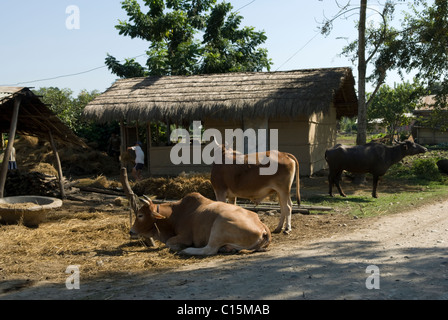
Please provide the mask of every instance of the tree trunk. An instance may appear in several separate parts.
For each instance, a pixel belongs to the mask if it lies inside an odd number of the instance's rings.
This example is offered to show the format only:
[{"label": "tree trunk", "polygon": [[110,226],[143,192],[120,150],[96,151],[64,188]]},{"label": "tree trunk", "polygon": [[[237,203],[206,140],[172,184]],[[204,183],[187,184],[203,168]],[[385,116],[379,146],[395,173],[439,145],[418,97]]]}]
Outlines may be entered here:
[{"label": "tree trunk", "polygon": [[367,117],[366,96],[365,92],[366,74],[365,42],[366,16],[367,0],[361,0],[360,15],[358,30],[359,35],[358,36],[358,112],[357,141],[357,145],[362,145],[366,143],[367,127]]},{"label": "tree trunk", "polygon": [[[366,143],[367,137],[367,110],[365,89],[366,79],[365,39],[366,19],[367,0],[361,0],[360,11],[360,17],[358,29],[358,114],[357,135],[357,139],[356,141],[357,145],[362,145]],[[353,183],[358,184],[365,182],[365,174],[356,174]]]}]

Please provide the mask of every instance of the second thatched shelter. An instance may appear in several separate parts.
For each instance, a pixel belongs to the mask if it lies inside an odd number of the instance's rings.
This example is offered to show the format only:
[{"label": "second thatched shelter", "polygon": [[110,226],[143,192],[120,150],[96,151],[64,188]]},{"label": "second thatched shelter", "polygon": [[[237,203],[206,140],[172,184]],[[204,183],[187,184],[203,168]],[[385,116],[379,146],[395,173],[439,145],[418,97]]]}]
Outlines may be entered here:
[{"label": "second thatched shelter", "polygon": [[[184,76],[169,76],[123,79],[117,81],[105,92],[89,104],[84,111],[85,116],[102,122],[119,121],[123,124],[136,121],[140,123],[159,122],[182,125],[187,128],[193,121],[201,121],[205,129],[214,128],[221,132],[224,138],[224,129],[269,129],[278,129],[278,150],[292,153],[300,160],[300,175],[309,175],[325,167],[324,151],[335,144],[337,120],[343,116],[351,117],[357,115],[357,99],[354,87],[355,82],[350,68],[326,68],[289,71],[285,72],[214,74],[206,75]],[[211,169],[204,164],[188,165],[174,165],[170,160],[171,146],[152,147],[148,142],[146,151],[149,156],[148,168],[152,174],[175,174],[185,171],[206,171]],[[122,130],[122,150],[125,150],[127,142],[125,130]]]}]

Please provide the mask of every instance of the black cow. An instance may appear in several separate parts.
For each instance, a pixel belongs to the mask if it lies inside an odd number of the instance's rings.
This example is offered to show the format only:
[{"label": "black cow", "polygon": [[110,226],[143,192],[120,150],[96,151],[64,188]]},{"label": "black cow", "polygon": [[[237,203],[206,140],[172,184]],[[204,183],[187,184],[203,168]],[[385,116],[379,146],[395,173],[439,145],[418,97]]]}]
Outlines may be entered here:
[{"label": "black cow", "polygon": [[379,177],[384,175],[390,166],[402,160],[405,156],[428,152],[426,148],[408,140],[393,146],[387,146],[383,144],[373,142],[358,146],[346,146],[339,144],[326,151],[325,156],[327,162],[329,166],[329,195],[333,196],[332,188],[335,183],[341,196],[346,196],[342,190],[340,184],[342,172],[346,170],[353,173],[371,173],[373,176],[373,189],[372,196],[377,198],[377,187]]},{"label": "black cow", "polygon": [[443,160],[439,160],[437,163],[438,168],[441,173],[443,173],[448,174],[448,159],[441,159]]}]

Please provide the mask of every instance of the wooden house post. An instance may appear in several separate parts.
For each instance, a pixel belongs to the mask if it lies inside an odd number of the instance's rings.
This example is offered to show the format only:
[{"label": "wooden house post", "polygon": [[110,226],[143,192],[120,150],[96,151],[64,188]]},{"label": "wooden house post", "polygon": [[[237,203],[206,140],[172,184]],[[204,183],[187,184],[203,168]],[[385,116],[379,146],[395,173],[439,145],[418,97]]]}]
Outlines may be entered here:
[{"label": "wooden house post", "polygon": [[120,161],[121,167],[124,167],[125,165],[124,159],[123,158],[126,151],[126,136],[124,124],[123,120],[120,120]]},{"label": "wooden house post", "polygon": [[7,175],[9,159],[13,148],[15,135],[16,133],[19,109],[22,97],[20,96],[15,96],[14,107],[12,115],[10,128],[9,135],[9,141],[6,149],[4,154],[3,161],[0,172],[0,198],[4,198],[4,189]]},{"label": "wooden house post", "polygon": [[50,129],[49,131],[49,136],[51,147],[52,147],[55,158],[57,171],[58,171],[58,180],[60,188],[61,198],[62,200],[66,199],[66,197],[63,180],[63,176],[61,164],[60,160],[56,147],[51,131]]},{"label": "wooden house post", "polygon": [[152,143],[151,126],[150,127],[151,123],[149,122],[147,122],[146,131],[147,135],[147,161],[148,173],[151,174],[151,165],[150,158]]}]

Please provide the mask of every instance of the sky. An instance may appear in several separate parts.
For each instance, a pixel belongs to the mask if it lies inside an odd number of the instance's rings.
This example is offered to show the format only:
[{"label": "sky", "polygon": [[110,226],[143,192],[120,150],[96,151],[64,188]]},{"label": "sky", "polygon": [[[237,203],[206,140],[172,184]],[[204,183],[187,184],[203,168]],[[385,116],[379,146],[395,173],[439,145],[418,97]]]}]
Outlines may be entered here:
[{"label": "sky", "polygon": [[[81,90],[97,90],[103,93],[118,78],[106,68],[104,62],[108,53],[120,60],[140,56],[136,60],[143,64],[145,60],[144,52],[150,47],[148,42],[119,35],[115,27],[119,19],[126,20],[126,13],[121,7],[121,0],[39,0],[1,0],[0,5],[0,85],[35,87],[33,88],[48,87],[70,88],[76,96]],[[228,0],[243,18],[242,26],[252,26],[258,31],[265,31],[268,39],[262,47],[267,48],[269,57],[272,61],[271,71],[280,71],[315,68],[351,66],[356,77],[356,66],[347,58],[340,55],[343,47],[357,38],[356,22],[358,15],[335,21],[333,30],[329,36],[320,35],[318,27],[325,17],[333,17],[339,10],[335,0]],[[380,17],[371,9],[368,13],[368,19],[377,21]],[[388,83],[399,82],[398,76],[391,75],[387,80]],[[372,8],[380,8],[375,1],[370,1]],[[407,9],[403,6],[396,11]],[[358,4],[359,0],[351,3]]]}]

